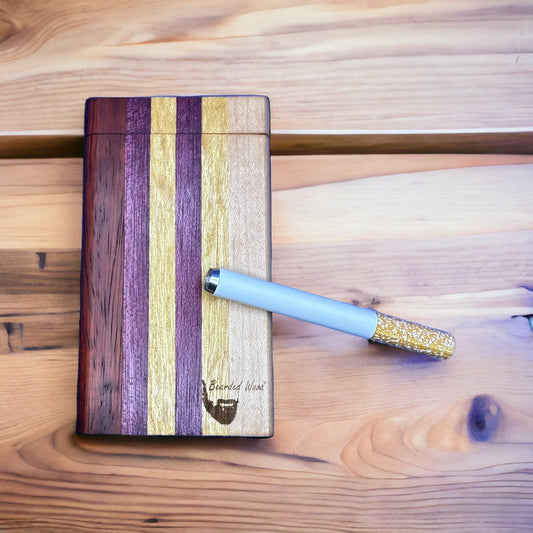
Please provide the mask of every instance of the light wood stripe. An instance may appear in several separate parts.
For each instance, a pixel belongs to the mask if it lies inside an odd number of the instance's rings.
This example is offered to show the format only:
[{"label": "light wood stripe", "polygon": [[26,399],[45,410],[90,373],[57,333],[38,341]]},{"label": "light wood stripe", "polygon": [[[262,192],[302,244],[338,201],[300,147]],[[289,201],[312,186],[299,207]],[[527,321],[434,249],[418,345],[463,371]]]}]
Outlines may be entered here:
[{"label": "light wood stripe", "polygon": [[[270,237],[269,208],[270,200],[269,163],[269,144],[267,135],[228,135],[229,209],[228,214],[231,256],[230,268],[241,273],[270,280]],[[270,436],[273,430],[272,389],[271,332],[271,314],[261,310],[231,302],[229,308],[230,370],[230,381],[242,383],[239,395],[241,404],[234,421],[230,427],[230,435],[243,435]],[[256,115],[260,115],[256,107]]]},{"label": "light wood stripe", "polygon": [[[227,135],[215,134],[202,134],[202,206],[201,210],[202,226],[202,270],[204,275],[210,267],[227,267],[229,255],[227,202],[228,198],[227,145]],[[230,385],[229,358],[228,302],[222,299],[214,298],[204,292],[202,296],[202,377],[208,390],[213,380],[219,385]],[[227,98],[205,97],[202,101],[202,132],[222,132],[227,130]],[[229,435],[229,426],[219,422],[204,408],[202,412],[202,434],[207,435]],[[209,400],[215,407],[219,399],[233,398],[231,391],[208,391]]]},{"label": "light wood stripe", "polygon": [[149,292],[148,388],[148,434],[170,435],[175,433],[175,386],[176,382],[175,343],[175,155],[175,139],[176,119],[176,98],[152,98],[151,107],[152,117],[150,143],[150,207]]},{"label": "light wood stripe", "polygon": [[270,118],[269,101],[267,97],[261,96],[237,96],[239,97],[228,98],[228,132],[238,134],[258,134],[269,135],[270,131]]}]

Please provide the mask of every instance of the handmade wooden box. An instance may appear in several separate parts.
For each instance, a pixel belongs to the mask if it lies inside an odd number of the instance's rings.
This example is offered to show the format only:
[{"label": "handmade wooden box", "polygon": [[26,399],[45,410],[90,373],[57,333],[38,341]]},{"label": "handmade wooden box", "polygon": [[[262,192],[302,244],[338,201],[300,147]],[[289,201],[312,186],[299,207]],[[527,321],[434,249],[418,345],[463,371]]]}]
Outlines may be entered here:
[{"label": "handmade wooden box", "polygon": [[210,267],[223,267],[265,279],[270,279],[271,251],[270,221],[269,102],[264,96],[212,97],[94,98],[86,103],[81,301],[77,432],[87,434],[232,436],[267,437],[273,433],[271,318],[269,313],[219,299],[203,292],[203,278]]}]

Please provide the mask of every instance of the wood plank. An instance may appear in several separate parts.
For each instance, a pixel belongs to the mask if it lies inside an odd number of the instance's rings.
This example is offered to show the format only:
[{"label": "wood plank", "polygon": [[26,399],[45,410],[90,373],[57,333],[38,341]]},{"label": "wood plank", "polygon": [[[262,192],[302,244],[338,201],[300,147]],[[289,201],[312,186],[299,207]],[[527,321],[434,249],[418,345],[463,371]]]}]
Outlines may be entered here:
[{"label": "wood plank", "polygon": [[2,262],[0,262],[0,286],[4,295],[25,294],[29,292],[33,294],[72,294],[79,295],[80,285],[80,251],[70,252],[34,252],[2,250]]},{"label": "wood plank", "polygon": [[529,164],[533,163],[533,155],[481,154],[412,154],[407,155],[387,154],[349,156],[351,155],[337,155],[333,157],[322,155],[295,155],[288,157],[275,157],[271,158],[272,172],[272,190],[280,190],[318,185],[386,175],[446,169],[461,169],[471,167],[476,167]]},{"label": "wood plank", "polygon": [[[44,351],[66,349],[75,349],[79,341],[78,333],[79,317],[79,309],[73,311],[56,313],[44,311],[38,313],[34,312],[30,315],[18,312],[15,316],[1,316],[2,324],[0,348],[0,354],[20,354],[26,352]],[[73,297],[76,301],[79,299]]]},{"label": "wood plank", "polygon": [[271,96],[274,129],[293,130],[354,129],[371,130],[419,130],[518,127],[532,127],[533,114],[530,95],[532,77],[530,52],[533,38],[533,11],[529,0],[471,0],[459,4],[440,0],[426,2],[386,1],[377,3],[321,0],[306,5],[267,0],[260,4],[245,2],[220,3],[216,0],[158,1],[133,5],[126,0],[86,2],[75,0],[65,12],[61,3],[10,2],[4,8],[0,103],[0,125],[3,132],[55,132],[75,129],[80,135],[83,122],[83,103],[86,97],[105,94],[109,96],[175,94],[177,86],[182,94],[231,94],[236,92]]},{"label": "wood plank", "polygon": [[27,250],[39,252],[80,249],[81,235],[82,192],[82,162],[78,160],[67,160],[58,166],[56,161],[50,160],[37,165],[30,161],[0,161],[0,228],[0,248]]},{"label": "wood plank", "polygon": [[[0,160],[0,226],[3,230],[0,234],[0,248],[13,250],[17,249],[37,252],[55,250],[75,250],[80,248],[81,218],[82,162],[78,159],[46,159],[42,160]],[[272,190],[288,189],[308,185],[348,181],[364,177],[431,170],[491,166],[533,164],[533,156],[507,155],[385,155],[375,156],[301,156],[272,158]]]},{"label": "wood plank", "polygon": [[[460,170],[443,170],[376,177],[370,180],[348,181],[306,188],[278,191],[275,202],[283,217],[282,222],[274,225],[275,241],[280,244],[303,243],[329,243],[354,240],[358,241],[388,239],[432,239],[483,233],[512,232],[531,229],[532,220],[533,190],[530,177],[533,165],[472,168]],[[506,203],[500,204],[502,189],[506,189]],[[323,223],[335,218],[336,224]],[[500,186],[488,187],[498,181]],[[499,216],[493,216],[496,209]],[[397,213],[393,219],[391,213]]]},{"label": "wood plank", "polygon": [[[281,316],[274,319],[276,434],[271,440],[159,440],[81,437],[74,434],[77,361],[75,276],[79,266],[79,244],[63,254],[29,246],[17,249],[11,232],[0,245],[0,272],[9,283],[0,283],[0,347],[7,347],[5,322],[23,324],[22,342],[16,326],[10,334],[13,350],[0,353],[0,521],[5,528],[93,531],[96,526],[139,531],[152,526],[183,529],[298,531],[350,530],[425,531],[429,528],[449,529],[526,530],[533,521],[531,483],[533,420],[531,405],[531,337],[533,249],[533,220],[515,198],[531,196],[531,158],[514,156],[425,156],[352,156],[273,159],[274,280],[452,330],[458,341],[457,353],[447,362],[435,362]],[[82,180],[80,161],[24,161],[0,163],[0,184],[8,176],[21,185],[43,172],[51,176],[39,191],[46,196],[48,186],[58,194]],[[372,222],[380,205],[360,199],[378,190],[389,198],[377,232],[365,235],[354,222],[352,233],[343,225],[346,211],[327,209],[326,204],[350,200],[364,218]],[[463,218],[471,231],[452,220],[449,226],[400,233],[396,225],[419,224],[411,208],[409,184],[416,187],[418,200],[433,205],[433,213],[443,224],[453,204],[453,217]],[[330,238],[337,226],[345,240],[314,239],[315,229],[304,230],[292,224],[317,204]],[[70,227],[50,238],[55,250],[67,250]],[[465,191],[461,201],[438,202],[444,191],[452,198]],[[33,194],[35,187],[19,188],[21,198]],[[22,203],[20,218],[36,216]],[[47,254],[44,269],[40,269],[38,252]],[[41,231],[56,231],[53,219]],[[58,346],[45,350],[43,341]],[[49,277],[33,290],[42,275]],[[43,349],[24,350],[25,345]]]}]

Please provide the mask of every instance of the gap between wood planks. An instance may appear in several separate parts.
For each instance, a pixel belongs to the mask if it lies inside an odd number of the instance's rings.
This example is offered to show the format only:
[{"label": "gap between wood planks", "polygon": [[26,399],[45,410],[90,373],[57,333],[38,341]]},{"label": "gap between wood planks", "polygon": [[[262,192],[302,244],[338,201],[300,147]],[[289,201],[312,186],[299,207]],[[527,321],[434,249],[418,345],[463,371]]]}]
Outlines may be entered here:
[{"label": "gap between wood planks", "polygon": [[[355,154],[425,154],[429,153],[484,154],[533,154],[533,127],[527,128],[478,129],[460,130],[390,130],[386,131],[354,130],[273,130],[271,136],[271,155]],[[78,131],[50,132],[45,131],[11,132],[0,132],[0,159],[83,157],[83,135]]]}]

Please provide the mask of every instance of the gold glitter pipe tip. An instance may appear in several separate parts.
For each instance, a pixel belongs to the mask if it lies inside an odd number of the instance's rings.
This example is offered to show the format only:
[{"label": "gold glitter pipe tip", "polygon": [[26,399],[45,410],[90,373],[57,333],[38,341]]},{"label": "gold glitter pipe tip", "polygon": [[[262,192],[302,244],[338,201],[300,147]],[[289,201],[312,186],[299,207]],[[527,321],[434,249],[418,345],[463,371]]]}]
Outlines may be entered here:
[{"label": "gold glitter pipe tip", "polygon": [[368,340],[423,354],[440,359],[447,359],[454,353],[455,347],[455,340],[453,336],[447,332],[432,328],[416,323],[400,319],[377,312],[377,325],[373,336]]}]

